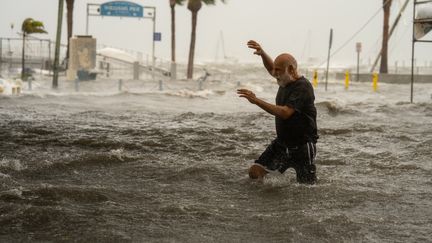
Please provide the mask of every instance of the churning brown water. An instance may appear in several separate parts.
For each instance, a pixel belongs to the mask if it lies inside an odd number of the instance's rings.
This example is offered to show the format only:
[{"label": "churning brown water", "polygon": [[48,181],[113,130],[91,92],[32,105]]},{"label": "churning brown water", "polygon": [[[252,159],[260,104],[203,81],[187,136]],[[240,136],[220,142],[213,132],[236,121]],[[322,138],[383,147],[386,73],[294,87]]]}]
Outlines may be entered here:
[{"label": "churning brown water", "polygon": [[230,81],[211,81],[204,84],[205,91],[195,92],[196,84],[184,81],[168,83],[162,92],[155,90],[158,84],[147,81],[129,81],[124,83],[130,88],[125,92],[116,92],[116,80],[106,80],[81,84],[81,93],[67,92],[67,84],[58,92],[49,91],[49,80],[34,84],[35,90],[17,97],[0,97],[0,241],[205,242],[349,242],[355,241],[378,242],[430,242],[432,233],[432,84],[416,84],[416,103],[409,104],[409,85],[381,85],[379,92],[373,94],[371,84],[355,83],[345,92],[341,83],[332,82],[326,93],[321,83],[316,90],[319,132],[317,165],[319,181],[315,186],[298,185],[291,169],[282,175],[271,175],[262,182],[250,181],[247,176],[247,167],[260,154],[275,135],[273,117],[234,95],[237,85],[251,88],[260,97],[273,102],[277,87],[266,78],[263,70],[254,71],[244,68]]}]

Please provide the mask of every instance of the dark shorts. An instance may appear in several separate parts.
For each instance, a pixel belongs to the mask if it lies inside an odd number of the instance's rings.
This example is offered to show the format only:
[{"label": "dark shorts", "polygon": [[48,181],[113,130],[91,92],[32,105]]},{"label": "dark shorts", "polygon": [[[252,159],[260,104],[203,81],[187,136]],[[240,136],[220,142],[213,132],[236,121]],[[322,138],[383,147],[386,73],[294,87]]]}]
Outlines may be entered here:
[{"label": "dark shorts", "polygon": [[316,181],[316,167],[314,162],[316,155],[316,144],[310,142],[300,146],[291,147],[287,147],[282,144],[278,139],[272,140],[272,142],[255,162],[255,163],[260,165],[264,167],[268,172],[273,171],[278,171],[283,174],[288,168],[294,168],[296,172],[298,182],[303,183],[314,184]]}]

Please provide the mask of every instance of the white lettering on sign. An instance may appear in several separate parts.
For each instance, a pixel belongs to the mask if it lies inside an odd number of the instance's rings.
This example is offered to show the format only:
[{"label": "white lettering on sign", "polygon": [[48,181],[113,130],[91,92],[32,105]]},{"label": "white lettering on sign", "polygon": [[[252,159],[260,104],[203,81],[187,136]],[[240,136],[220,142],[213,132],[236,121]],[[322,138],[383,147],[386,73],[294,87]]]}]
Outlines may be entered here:
[{"label": "white lettering on sign", "polygon": [[101,8],[101,15],[104,16],[119,16],[138,17],[142,17],[143,15],[143,7],[139,5],[123,2],[119,2],[113,1],[115,2],[110,2],[102,5]]},{"label": "white lettering on sign", "polygon": [[105,6],[105,9],[113,11],[127,11],[128,9],[128,7],[126,6]]}]

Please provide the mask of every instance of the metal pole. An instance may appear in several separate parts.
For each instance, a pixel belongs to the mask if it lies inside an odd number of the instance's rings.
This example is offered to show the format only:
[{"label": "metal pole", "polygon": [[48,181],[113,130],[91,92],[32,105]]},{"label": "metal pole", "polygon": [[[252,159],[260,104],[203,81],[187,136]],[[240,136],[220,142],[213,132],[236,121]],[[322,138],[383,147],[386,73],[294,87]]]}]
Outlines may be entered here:
[{"label": "metal pole", "polygon": [[325,92],[326,90],[327,92],[328,79],[329,67],[330,57],[330,53],[332,45],[333,35],[333,29],[330,29],[330,36],[328,52],[327,64],[326,73]]},{"label": "metal pole", "polygon": [[414,29],[415,23],[415,17],[417,0],[414,0],[413,7],[413,24],[412,41],[412,52],[411,69],[411,87],[410,98],[410,102],[413,103],[413,93],[414,75],[414,61],[415,55],[414,57],[415,47],[415,27]]},{"label": "metal pole", "polygon": [[12,67],[12,59],[13,61],[12,57],[13,53],[11,50],[10,43],[10,38],[8,38],[8,50],[9,64],[8,75],[12,74],[11,73]]},{"label": "metal pole", "polygon": [[356,80],[358,83],[359,79],[359,67],[360,57],[360,53],[358,50],[357,55],[357,75]]},{"label": "metal pole", "polygon": [[155,71],[155,35],[156,19],[156,9],[154,6],[153,11],[153,32],[152,36],[153,40],[152,45],[152,78],[154,81]]},{"label": "metal pole", "polygon": [[3,38],[0,38],[0,75],[2,71],[2,55],[3,47],[2,49]]},{"label": "metal pole", "polygon": [[88,35],[89,20],[89,4],[87,4],[86,15],[86,35]]},{"label": "metal pole", "polygon": [[75,91],[78,92],[79,92],[80,86],[79,88],[80,84],[80,81],[78,77],[75,79]]},{"label": "metal pole", "polygon": [[122,84],[123,80],[121,79],[119,79],[118,86],[118,91],[121,92],[122,90]]},{"label": "metal pole", "polygon": [[58,82],[59,62],[60,48],[61,36],[62,22],[63,12],[64,0],[59,0],[58,17],[57,27],[56,44],[55,50],[54,69],[53,82],[52,87],[55,89],[59,88],[58,87]]},{"label": "metal pole", "polygon": [[51,40],[49,40],[48,51],[49,51],[49,55],[48,59],[49,63],[49,74],[51,74],[52,69],[53,65],[52,65],[51,50]]}]

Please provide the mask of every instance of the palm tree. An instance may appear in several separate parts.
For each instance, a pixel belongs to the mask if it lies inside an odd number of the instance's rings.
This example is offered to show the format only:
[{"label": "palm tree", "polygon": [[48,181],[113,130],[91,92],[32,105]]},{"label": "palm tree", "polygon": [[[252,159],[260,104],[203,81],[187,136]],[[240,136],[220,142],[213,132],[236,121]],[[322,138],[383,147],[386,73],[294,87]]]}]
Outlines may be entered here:
[{"label": "palm tree", "polygon": [[389,24],[390,12],[392,1],[393,0],[383,0],[384,21],[383,32],[383,36],[381,52],[381,58],[380,73],[388,73],[388,50],[389,30]]},{"label": "palm tree", "polygon": [[21,78],[22,80],[26,80],[25,67],[25,44],[26,36],[35,33],[47,33],[44,28],[44,24],[40,21],[37,21],[31,18],[28,18],[23,21],[21,31],[22,29],[23,37],[22,56],[22,65]]},{"label": "palm tree", "polygon": [[171,77],[172,79],[176,79],[176,64],[175,45],[175,6],[178,5],[182,5],[185,0],[169,0],[169,2],[171,10]]},{"label": "palm tree", "polygon": [[[194,54],[195,50],[196,32],[197,20],[198,12],[201,8],[203,3],[207,5],[214,5],[216,1],[217,0],[188,0],[188,3],[187,8],[191,11],[192,15],[192,28],[190,46],[188,62],[187,75],[188,80],[193,78],[193,72]],[[221,0],[221,2],[225,3],[225,0]]]},{"label": "palm tree", "polygon": [[[67,46],[66,59],[69,60],[69,56],[70,40],[73,34],[73,19],[74,5],[74,1],[76,0],[66,0],[67,16]],[[69,63],[68,61],[67,63]]]}]

